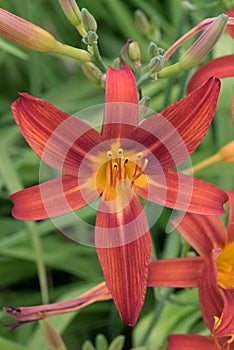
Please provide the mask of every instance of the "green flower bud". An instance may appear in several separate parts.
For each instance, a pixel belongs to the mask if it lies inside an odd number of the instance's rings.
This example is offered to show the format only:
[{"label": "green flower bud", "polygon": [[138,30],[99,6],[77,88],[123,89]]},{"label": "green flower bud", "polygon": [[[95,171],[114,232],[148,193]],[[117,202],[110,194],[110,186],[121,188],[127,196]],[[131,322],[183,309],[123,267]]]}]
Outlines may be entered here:
[{"label": "green flower bud", "polygon": [[135,21],[137,26],[141,31],[142,33],[146,35],[150,32],[151,28],[151,25],[145,14],[140,10],[136,10],[135,13]]},{"label": "green flower bud", "polygon": [[92,81],[98,84],[101,84],[102,76],[103,75],[101,71],[99,69],[94,63],[90,62],[86,62],[81,64],[82,69],[87,77]]},{"label": "green flower bud", "polygon": [[97,24],[95,18],[91,14],[86,8],[82,8],[81,12],[81,16],[83,24],[84,27],[87,32],[91,31],[96,32],[97,30]]},{"label": "green flower bud", "polygon": [[134,68],[139,68],[137,67],[141,66],[140,60],[141,56],[141,53],[139,45],[137,41],[131,41],[128,46],[128,55],[133,64]]},{"label": "green flower bud", "polygon": [[151,58],[152,58],[159,55],[159,49],[157,45],[152,41],[151,41],[148,46],[148,53],[150,57]]}]

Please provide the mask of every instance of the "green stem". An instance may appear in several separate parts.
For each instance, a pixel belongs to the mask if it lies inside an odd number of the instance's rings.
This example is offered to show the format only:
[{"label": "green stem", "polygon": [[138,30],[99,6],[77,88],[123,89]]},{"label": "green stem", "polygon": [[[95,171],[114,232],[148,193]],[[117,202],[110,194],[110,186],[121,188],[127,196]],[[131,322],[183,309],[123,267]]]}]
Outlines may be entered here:
[{"label": "green stem", "polygon": [[97,43],[93,43],[92,46],[93,54],[93,58],[92,60],[100,70],[104,73],[106,72],[106,67],[104,63],[100,54],[99,49]]},{"label": "green stem", "polygon": [[[44,304],[48,303],[49,298],[48,295],[48,290],[46,273],[46,269],[43,261],[41,244],[39,235],[39,231],[36,224],[33,222],[25,221],[24,223],[30,240],[34,250],[36,263],[41,292],[42,301]],[[13,163],[7,153],[7,149],[0,143],[0,151],[1,155],[0,162],[0,173],[10,193],[13,193],[23,188],[22,184],[15,170]]]},{"label": "green stem", "polygon": [[56,44],[56,45],[53,49],[52,53],[57,53],[62,55],[76,59],[82,62],[88,62],[92,61],[92,55],[85,50],[79,49],[62,43],[57,41]]}]

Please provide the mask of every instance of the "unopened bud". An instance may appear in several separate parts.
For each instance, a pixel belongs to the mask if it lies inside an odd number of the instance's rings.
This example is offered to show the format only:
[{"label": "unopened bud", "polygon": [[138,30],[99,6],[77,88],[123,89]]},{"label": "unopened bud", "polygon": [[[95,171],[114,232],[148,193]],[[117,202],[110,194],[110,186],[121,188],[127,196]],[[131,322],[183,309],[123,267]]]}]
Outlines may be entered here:
[{"label": "unopened bud", "polygon": [[0,36],[1,36],[15,43],[30,49],[43,52],[49,52],[53,51],[56,46],[56,40],[53,35],[48,32],[40,27],[31,23],[30,22],[19,17],[5,10],[0,9]]},{"label": "unopened bud", "polygon": [[135,21],[137,26],[141,31],[143,34],[148,35],[151,29],[151,25],[145,14],[140,10],[136,10],[135,13]]},{"label": "unopened bud", "polygon": [[188,50],[179,60],[178,62],[182,70],[187,70],[192,68],[195,66],[209,53],[220,38],[225,30],[227,24],[228,18],[225,14],[221,14],[212,24],[210,24],[202,34]]},{"label": "unopened bud", "polygon": [[82,69],[87,77],[92,81],[98,84],[101,84],[102,76],[103,74],[95,64],[91,62],[86,62],[81,64]]},{"label": "unopened bud", "polygon": [[129,43],[128,48],[128,55],[133,64],[134,68],[139,68],[137,67],[141,66],[140,57],[141,59],[141,53],[139,45],[137,41],[133,41]]},{"label": "unopened bud", "polygon": [[224,146],[219,150],[218,154],[220,157],[220,161],[222,161],[228,163],[234,163],[234,141],[232,141],[230,142]]},{"label": "unopened bud", "polygon": [[151,67],[152,72],[158,72],[163,69],[164,63],[164,56],[159,55],[151,59],[151,60],[149,64],[150,69]]},{"label": "unopened bud", "polygon": [[119,336],[115,338],[112,342],[109,347],[109,350],[122,350],[124,345],[125,339],[125,337],[123,336]]},{"label": "unopened bud", "polygon": [[195,42],[182,56],[177,63],[174,64],[163,69],[158,75],[158,77],[163,78],[169,77],[178,73],[182,71],[188,70],[192,68],[198,64],[213,48],[222,35],[225,30],[228,20],[228,16],[221,14],[207,27],[199,38]]},{"label": "unopened bud", "polygon": [[59,0],[60,6],[62,7],[63,11],[65,14],[70,23],[76,27],[79,32],[82,36],[86,36],[86,31],[84,28],[81,17],[81,13],[79,8],[75,0]]},{"label": "unopened bud", "polygon": [[44,321],[42,324],[44,335],[46,340],[48,344],[52,350],[66,350],[66,348],[63,341],[61,337],[53,327],[48,323]]},{"label": "unopened bud", "polygon": [[108,350],[108,343],[104,335],[100,334],[99,333],[96,337],[95,341],[96,349],[97,350]]},{"label": "unopened bud", "polygon": [[85,341],[85,342],[82,347],[82,350],[95,350],[95,349],[91,342],[89,341]]},{"label": "unopened bud", "polygon": [[82,8],[81,12],[81,16],[83,24],[84,27],[87,32],[91,31],[96,32],[97,30],[97,24],[95,19],[91,13],[85,8]]},{"label": "unopened bud", "polygon": [[158,47],[155,43],[151,41],[148,46],[148,53],[150,58],[152,59],[154,57],[159,55],[159,51]]},{"label": "unopened bud", "polygon": [[98,36],[95,32],[91,31],[90,31],[86,34],[88,35],[84,38],[83,38],[85,43],[89,45],[96,44],[98,39]]}]

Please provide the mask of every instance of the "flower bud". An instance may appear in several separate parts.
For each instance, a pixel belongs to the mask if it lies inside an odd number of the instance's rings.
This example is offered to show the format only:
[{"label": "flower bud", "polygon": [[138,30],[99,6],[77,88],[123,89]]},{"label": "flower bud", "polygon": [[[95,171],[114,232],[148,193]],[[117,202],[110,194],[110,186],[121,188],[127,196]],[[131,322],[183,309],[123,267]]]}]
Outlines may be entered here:
[{"label": "flower bud", "polygon": [[229,17],[224,14],[220,14],[214,22],[210,24],[202,34],[188,50],[179,60],[178,62],[182,70],[187,70],[192,68],[196,65],[209,53],[220,38],[225,30],[227,23]]},{"label": "flower bud", "polygon": [[234,163],[234,141],[232,141],[230,142],[221,148],[217,154],[220,156],[220,161],[222,161],[228,163]]},{"label": "flower bud", "polygon": [[82,69],[87,77],[92,81],[98,84],[101,84],[103,74],[95,64],[91,62],[86,62],[81,64]]},{"label": "flower bud", "polygon": [[128,55],[135,69],[141,66],[140,57],[141,59],[141,53],[139,45],[137,41],[131,41],[128,46]]},{"label": "flower bud", "polygon": [[207,27],[199,38],[195,42],[182,56],[177,63],[174,64],[163,69],[158,75],[159,78],[166,78],[181,72],[182,71],[188,70],[192,68],[198,64],[213,48],[222,35],[225,30],[226,26],[227,26],[228,18],[225,14],[221,14]]},{"label": "flower bud", "polygon": [[70,23],[76,27],[79,32],[82,36],[86,36],[87,34],[85,29],[84,28],[81,17],[81,13],[79,8],[75,0],[59,0],[60,6],[62,7],[63,11],[65,14]]},{"label": "flower bud", "polygon": [[95,350],[95,349],[91,342],[89,341],[85,341],[85,342],[82,347],[82,350]]},{"label": "flower bud", "polygon": [[114,59],[112,65],[114,69],[120,69],[121,65],[120,58],[118,57]]},{"label": "flower bud", "polygon": [[95,340],[96,350],[108,350],[108,343],[105,336],[101,334],[99,334],[95,337],[97,338]]},{"label": "flower bud", "polygon": [[21,18],[3,9],[0,9],[0,36],[1,36],[15,43],[20,45],[37,51],[44,52],[52,52],[56,46],[57,41],[50,33],[38,26],[33,24],[28,21]]},{"label": "flower bud", "polygon": [[150,69],[151,67],[152,72],[158,72],[163,68],[164,64],[164,56],[159,55],[151,59],[151,60],[149,64]]},{"label": "flower bud", "polygon": [[151,29],[151,25],[149,21],[145,15],[141,10],[136,10],[135,13],[135,21],[137,26],[141,31],[141,32],[147,36]]},{"label": "flower bud", "polygon": [[109,350],[122,350],[124,345],[125,339],[125,337],[123,336],[117,336],[112,342],[109,347]]},{"label": "flower bud", "polygon": [[87,34],[87,36],[83,38],[83,41],[88,45],[96,44],[98,39],[98,35],[94,32],[93,31],[89,31]]},{"label": "flower bud", "polygon": [[148,53],[151,59],[154,57],[159,55],[159,49],[157,45],[152,41],[151,41],[148,46]]},{"label": "flower bud", "polygon": [[91,31],[96,32],[97,30],[97,24],[95,18],[91,14],[86,8],[82,8],[81,13],[82,22],[84,27],[87,32]]}]

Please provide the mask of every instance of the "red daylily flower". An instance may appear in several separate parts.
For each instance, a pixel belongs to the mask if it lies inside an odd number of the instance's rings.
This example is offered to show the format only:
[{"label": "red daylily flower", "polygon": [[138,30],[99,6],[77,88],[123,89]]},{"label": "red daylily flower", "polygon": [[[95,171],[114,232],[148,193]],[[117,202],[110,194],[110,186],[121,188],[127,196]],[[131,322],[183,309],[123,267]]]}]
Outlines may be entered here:
[{"label": "red daylily flower", "polygon": [[119,70],[115,70],[109,67],[107,72],[106,89],[106,100],[102,130],[101,134],[81,120],[56,109],[53,105],[24,93],[12,106],[13,115],[23,136],[38,156],[52,167],[63,172],[63,176],[15,193],[10,198],[14,201],[13,217],[23,220],[39,220],[60,215],[77,210],[89,204],[101,195],[95,226],[95,245],[107,285],[123,321],[130,325],[135,325],[144,300],[151,250],[151,241],[147,219],[139,199],[138,194],[145,199],[171,208],[212,215],[224,213],[223,204],[227,199],[226,193],[212,185],[177,172],[171,169],[186,159],[202,141],[209,127],[215,112],[220,86],[220,81],[212,77],[201,87],[185,98],[164,109],[160,114],[155,114],[138,124],[138,106],[137,91],[135,79],[129,67],[124,67]]},{"label": "red daylily flower", "polygon": [[205,216],[186,213],[182,220],[175,219],[173,223],[180,233],[191,245],[198,252],[200,256],[194,257],[170,259],[166,261],[158,261],[151,263],[148,282],[149,286],[197,287],[199,288],[199,294],[200,304],[204,320],[213,334],[216,343],[220,345],[220,350],[227,340],[231,343],[234,339],[234,244],[234,192],[229,192],[229,200],[230,206],[229,221],[226,229],[221,219],[217,216]]}]

